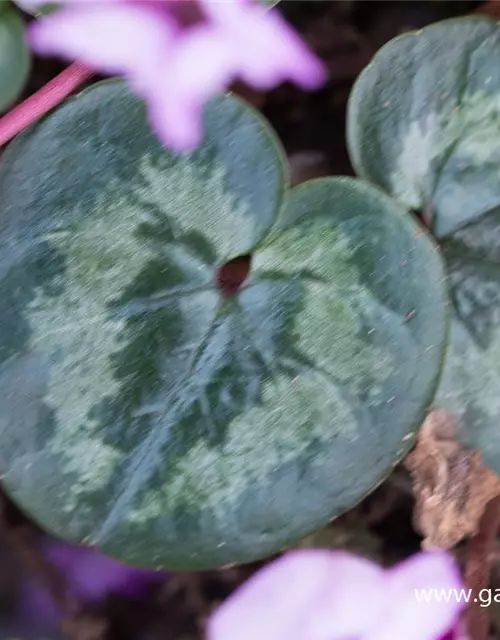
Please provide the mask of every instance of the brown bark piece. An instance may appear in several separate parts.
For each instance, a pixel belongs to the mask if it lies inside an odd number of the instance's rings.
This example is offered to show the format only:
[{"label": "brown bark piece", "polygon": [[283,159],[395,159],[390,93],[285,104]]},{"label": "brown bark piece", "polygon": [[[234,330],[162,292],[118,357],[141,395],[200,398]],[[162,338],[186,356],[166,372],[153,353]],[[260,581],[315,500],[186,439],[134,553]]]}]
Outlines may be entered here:
[{"label": "brown bark piece", "polygon": [[481,463],[481,451],[474,449],[465,449],[457,442],[454,418],[451,414],[441,409],[434,409],[429,414],[420,431],[416,447],[405,460],[405,465],[411,475],[416,502],[414,513],[414,526],[424,537],[422,548],[438,548],[449,549],[465,537],[476,534],[480,519],[488,502],[500,493],[500,477]]}]

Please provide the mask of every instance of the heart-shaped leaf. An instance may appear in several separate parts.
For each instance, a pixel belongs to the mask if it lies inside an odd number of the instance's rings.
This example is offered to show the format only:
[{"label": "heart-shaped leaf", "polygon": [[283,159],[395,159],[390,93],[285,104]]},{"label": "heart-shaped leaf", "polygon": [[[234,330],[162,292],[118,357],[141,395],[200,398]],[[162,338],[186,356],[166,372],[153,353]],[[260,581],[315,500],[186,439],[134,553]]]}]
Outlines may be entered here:
[{"label": "heart-shaped leaf", "polygon": [[348,135],[351,158],[358,174],[374,182],[410,208],[424,210],[426,217],[432,219],[434,231],[438,237],[446,236],[500,204],[500,25],[487,17],[470,17],[447,20],[396,38],[381,49],[359,78],[350,97],[348,121]]},{"label": "heart-shaped leaf", "polygon": [[[0,370],[0,467],[9,493],[45,527],[70,540],[92,542],[111,555],[138,565],[189,568],[248,561],[275,551],[319,527],[373,489],[407,451],[433,392],[443,352],[446,307],[440,258],[425,233],[395,203],[375,189],[351,179],[327,179],[292,190],[277,225],[285,184],[281,151],[265,121],[242,102],[228,96],[212,101],[205,112],[206,142],[193,155],[170,155],[150,133],[142,104],[119,82],[100,84],[65,105],[15,141],[7,151],[0,174],[1,253]],[[251,253],[251,274],[238,288],[227,262],[240,256],[239,268],[245,270]],[[233,277],[232,295],[220,285]]]},{"label": "heart-shaped leaf", "polygon": [[481,448],[487,463],[500,473],[500,336],[496,330],[500,317],[500,208],[500,47],[500,26],[488,18],[472,17],[445,21],[395,39],[382,49],[358,80],[350,100],[349,119],[349,139],[351,156],[358,172],[379,185],[410,208],[421,209],[442,242],[443,254],[448,264],[454,311],[450,346],[436,403],[454,412],[460,423],[460,436],[465,445]]},{"label": "heart-shaped leaf", "polygon": [[500,474],[500,232],[500,208],[468,226],[443,243],[443,254],[447,261],[454,308],[455,312],[452,324],[451,339],[441,384],[436,399],[436,404],[452,411],[459,419],[459,435],[464,444],[481,449],[486,463]]},{"label": "heart-shaped leaf", "polygon": [[19,95],[27,79],[30,66],[30,55],[25,36],[24,25],[18,14],[10,8],[0,11],[0,112],[4,111]]}]

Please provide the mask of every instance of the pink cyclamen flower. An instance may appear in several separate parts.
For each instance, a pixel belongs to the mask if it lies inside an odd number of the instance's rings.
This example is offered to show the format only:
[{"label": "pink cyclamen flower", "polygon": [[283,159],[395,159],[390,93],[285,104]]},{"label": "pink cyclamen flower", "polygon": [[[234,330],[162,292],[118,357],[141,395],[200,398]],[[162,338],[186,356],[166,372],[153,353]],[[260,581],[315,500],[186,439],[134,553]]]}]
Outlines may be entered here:
[{"label": "pink cyclamen flower", "polygon": [[418,589],[461,589],[460,573],[450,555],[439,551],[422,552],[393,568],[386,570],[367,560],[342,551],[314,550],[292,551],[259,571],[234,594],[213,614],[208,623],[208,640],[438,640],[452,628],[463,605],[451,597],[449,602],[420,602],[415,594]]},{"label": "pink cyclamen flower", "polygon": [[[140,600],[149,596],[152,590],[158,587],[168,579],[167,572],[138,569],[127,566],[91,548],[60,541],[47,536],[43,538],[40,550],[45,558],[60,572],[65,582],[65,587],[68,593],[82,603],[102,603],[108,596],[119,596],[133,600]],[[52,629],[57,628],[63,612],[45,588],[37,580],[28,580],[23,584],[18,610],[18,616],[28,624],[44,629]]]},{"label": "pink cyclamen flower", "polygon": [[[33,23],[30,29],[30,42],[35,51],[41,54],[80,60],[103,73],[124,76],[136,92],[147,101],[151,121],[161,140],[177,151],[191,151],[201,142],[203,135],[202,124],[203,108],[207,100],[239,79],[259,90],[266,90],[284,81],[291,81],[306,89],[320,88],[326,78],[325,68],[275,10],[268,11],[255,0],[83,0],[77,1],[63,0],[65,7]],[[41,0],[28,0],[39,4]]]}]

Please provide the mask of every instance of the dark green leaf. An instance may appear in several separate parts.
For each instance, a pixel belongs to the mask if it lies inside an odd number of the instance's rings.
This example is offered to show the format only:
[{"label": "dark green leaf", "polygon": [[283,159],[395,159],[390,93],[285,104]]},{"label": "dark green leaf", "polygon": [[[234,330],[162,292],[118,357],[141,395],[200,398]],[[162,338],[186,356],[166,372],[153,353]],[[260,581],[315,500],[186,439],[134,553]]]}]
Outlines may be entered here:
[{"label": "dark green leaf", "polygon": [[[401,208],[375,189],[348,179],[318,181],[292,191],[278,227],[268,234],[281,206],[284,184],[282,155],[271,131],[255,112],[233,98],[214,99],[206,110],[206,143],[191,156],[171,156],[149,131],[142,104],[120,83],[103,83],[69,102],[20,138],[8,149],[0,175],[1,254],[0,283],[3,304],[0,313],[0,467],[9,493],[45,527],[68,539],[96,544],[109,554],[138,565],[189,568],[247,561],[264,556],[318,528],[371,491],[407,451],[434,390],[442,354],[445,329],[445,306],[441,262],[431,242]],[[218,286],[218,268],[227,260],[252,253],[251,274],[236,297],[223,297]]]},{"label": "dark green leaf", "polygon": [[[24,25],[19,15],[9,8],[0,12],[0,113],[12,104],[21,92],[27,79],[30,66],[30,55],[25,36]],[[6,4],[1,0],[0,4]]]},{"label": "dark green leaf", "polygon": [[436,404],[450,410],[459,418],[460,436],[465,445],[480,448],[486,461],[496,472],[500,473],[500,218],[500,210],[495,210],[479,221],[458,232],[443,245],[443,253],[448,263],[450,282],[455,313],[452,324],[451,341],[442,380],[436,400]]},{"label": "dark green leaf", "polygon": [[469,17],[444,21],[394,39],[381,49],[359,78],[350,98],[348,131],[351,157],[358,174],[374,182],[410,208],[424,210],[428,218],[432,218],[435,232],[438,237],[446,236],[500,204],[500,26],[489,18]]},{"label": "dark green leaf", "polygon": [[436,404],[452,411],[459,422],[461,440],[467,445],[480,448],[488,464],[500,473],[500,336],[497,330],[500,316],[500,26],[489,19],[471,17],[442,22],[397,38],[384,47],[360,77],[351,97],[349,112],[349,134],[351,155],[358,172],[378,184],[410,208],[421,209],[432,222],[435,234],[443,240],[443,252],[447,261],[454,309],[449,350]]}]

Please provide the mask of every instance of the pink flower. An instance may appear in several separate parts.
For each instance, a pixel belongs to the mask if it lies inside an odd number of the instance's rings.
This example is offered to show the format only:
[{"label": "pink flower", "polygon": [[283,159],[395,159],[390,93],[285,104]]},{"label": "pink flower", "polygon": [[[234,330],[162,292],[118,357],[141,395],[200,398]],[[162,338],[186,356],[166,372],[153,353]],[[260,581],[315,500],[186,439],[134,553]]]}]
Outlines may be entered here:
[{"label": "pink flower", "polygon": [[43,547],[44,554],[49,561],[62,572],[67,583],[67,587],[78,599],[86,601],[98,601],[110,594],[118,594],[125,597],[134,598],[140,598],[149,592],[151,588],[165,581],[168,574],[163,571],[155,571],[131,567],[111,558],[92,548],[68,543],[50,538],[46,538]]},{"label": "pink flower", "polygon": [[[43,537],[40,549],[45,558],[59,571],[64,581],[67,592],[81,603],[98,603],[103,601],[109,596],[117,595],[132,600],[140,600],[149,596],[152,590],[166,581],[168,577],[167,572],[146,570],[129,567],[91,548],[67,543],[48,537]],[[63,613],[50,594],[39,581],[32,579],[23,583],[17,614],[29,626],[50,630],[57,628]]]},{"label": "pink flower", "polygon": [[289,553],[257,573],[221,606],[211,617],[208,624],[208,640],[438,640],[452,628],[462,605],[454,597],[448,602],[419,602],[415,594],[416,589],[461,589],[460,575],[452,558],[444,552],[434,551],[422,552],[391,569],[385,570],[369,561],[342,551],[304,550]]},{"label": "pink flower", "polygon": [[147,101],[152,123],[162,141],[176,150],[189,151],[196,147],[203,138],[202,123],[203,107],[207,100],[240,79],[260,90],[265,90],[285,81],[291,81],[306,89],[317,89],[326,79],[325,68],[275,10],[267,11],[256,0],[141,0],[73,1],[65,0],[66,6],[32,24],[30,34],[31,46],[39,53],[79,60],[106,74],[125,76],[135,91]]}]

